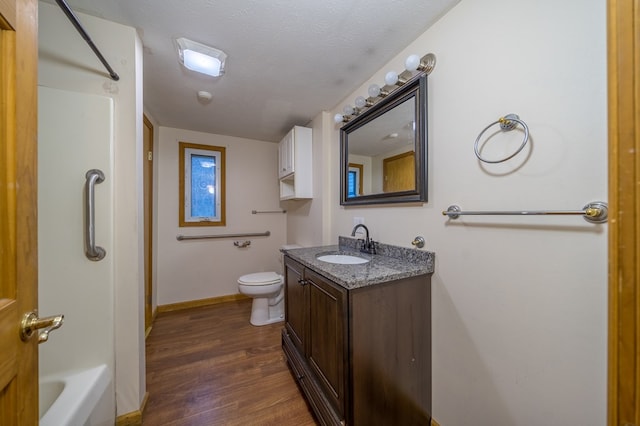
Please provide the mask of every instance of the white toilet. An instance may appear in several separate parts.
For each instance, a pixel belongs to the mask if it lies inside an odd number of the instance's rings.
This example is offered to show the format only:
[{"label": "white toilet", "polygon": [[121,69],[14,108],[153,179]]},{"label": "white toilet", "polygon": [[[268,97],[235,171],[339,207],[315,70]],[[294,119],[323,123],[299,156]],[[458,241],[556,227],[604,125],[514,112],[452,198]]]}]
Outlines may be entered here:
[{"label": "white toilet", "polygon": [[[284,279],[281,274],[274,272],[259,272],[241,276],[237,281],[240,293],[253,298],[252,309],[250,323],[255,326],[260,326],[283,321],[284,317]],[[297,245],[286,245],[281,248],[284,250],[296,248],[301,248]],[[282,266],[283,255],[281,253],[280,257]]]}]

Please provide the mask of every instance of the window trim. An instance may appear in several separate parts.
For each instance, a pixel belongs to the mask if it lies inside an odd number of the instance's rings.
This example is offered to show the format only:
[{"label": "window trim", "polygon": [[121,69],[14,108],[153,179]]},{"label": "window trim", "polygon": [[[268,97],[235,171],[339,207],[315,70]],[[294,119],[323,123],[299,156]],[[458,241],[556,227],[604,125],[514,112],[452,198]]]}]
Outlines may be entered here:
[{"label": "window trim", "polygon": [[[225,183],[226,167],[226,148],[217,146],[190,143],[186,142],[179,142],[179,227],[210,226],[226,226],[226,187]],[[188,220],[187,207],[185,196],[187,189],[190,189],[190,178],[187,183],[185,177],[186,172],[185,161],[188,157],[187,150],[194,150],[207,151],[215,153],[220,156],[220,178],[216,185],[220,196],[219,220]]]}]

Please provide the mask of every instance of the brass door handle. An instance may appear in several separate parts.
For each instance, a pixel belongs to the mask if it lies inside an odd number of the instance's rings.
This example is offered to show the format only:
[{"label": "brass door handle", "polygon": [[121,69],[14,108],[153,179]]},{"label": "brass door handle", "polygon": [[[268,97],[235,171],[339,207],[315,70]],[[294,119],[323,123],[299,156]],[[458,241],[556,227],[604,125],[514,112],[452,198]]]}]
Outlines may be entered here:
[{"label": "brass door handle", "polygon": [[59,315],[42,318],[39,318],[36,311],[26,313],[21,322],[20,336],[23,341],[28,341],[34,334],[36,330],[42,330],[38,336],[38,343],[42,343],[47,341],[50,332],[59,328],[62,326],[64,319],[64,315]]}]

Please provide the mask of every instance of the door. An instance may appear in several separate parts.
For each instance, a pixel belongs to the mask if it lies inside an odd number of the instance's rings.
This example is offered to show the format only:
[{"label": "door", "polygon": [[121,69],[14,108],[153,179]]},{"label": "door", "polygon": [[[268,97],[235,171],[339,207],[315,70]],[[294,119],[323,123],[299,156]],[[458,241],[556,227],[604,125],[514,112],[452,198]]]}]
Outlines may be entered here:
[{"label": "door", "polygon": [[285,327],[293,343],[301,354],[305,354],[305,340],[308,312],[306,299],[305,282],[303,279],[303,267],[289,258],[285,256]]},{"label": "door", "polygon": [[307,339],[307,355],[310,368],[315,372],[319,381],[325,389],[325,394],[342,417],[346,415],[346,404],[345,400],[346,386],[346,366],[348,355],[346,338],[347,334],[347,291],[343,288],[330,283],[321,276],[306,269],[305,274],[309,296],[309,323]]},{"label": "door", "polygon": [[33,0],[1,0],[0,5],[0,278],[0,375],[0,425],[36,425],[38,421],[38,355],[37,338],[24,342],[19,338],[19,323],[24,314],[37,308],[37,175],[36,171],[37,111],[37,2]]},{"label": "door", "polygon": [[152,286],[153,270],[152,265],[153,241],[152,237],[153,225],[153,130],[153,125],[147,117],[143,116],[144,129],[143,144],[143,150],[144,156],[143,160],[144,188],[144,240],[145,302],[145,330],[147,335],[151,328],[153,316],[152,300],[153,292]]},{"label": "door", "polygon": [[609,178],[609,291],[608,426],[629,425],[640,426],[640,349],[638,345],[640,330],[640,227],[640,161],[638,157],[640,150],[640,46],[637,39],[640,32],[640,8],[637,1],[608,1],[608,40]]},{"label": "door", "polygon": [[413,150],[402,154],[383,159],[383,192],[394,192],[411,190],[415,190],[415,156]]}]

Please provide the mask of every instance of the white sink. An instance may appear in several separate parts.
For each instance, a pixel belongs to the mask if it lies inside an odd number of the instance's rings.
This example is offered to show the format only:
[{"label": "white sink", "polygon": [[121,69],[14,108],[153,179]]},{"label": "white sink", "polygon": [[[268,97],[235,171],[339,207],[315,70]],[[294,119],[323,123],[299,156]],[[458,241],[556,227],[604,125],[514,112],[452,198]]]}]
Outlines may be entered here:
[{"label": "white sink", "polygon": [[325,262],[337,264],[361,264],[369,262],[369,259],[367,259],[356,256],[341,254],[334,254],[330,255],[323,255],[316,258],[319,260]]}]

